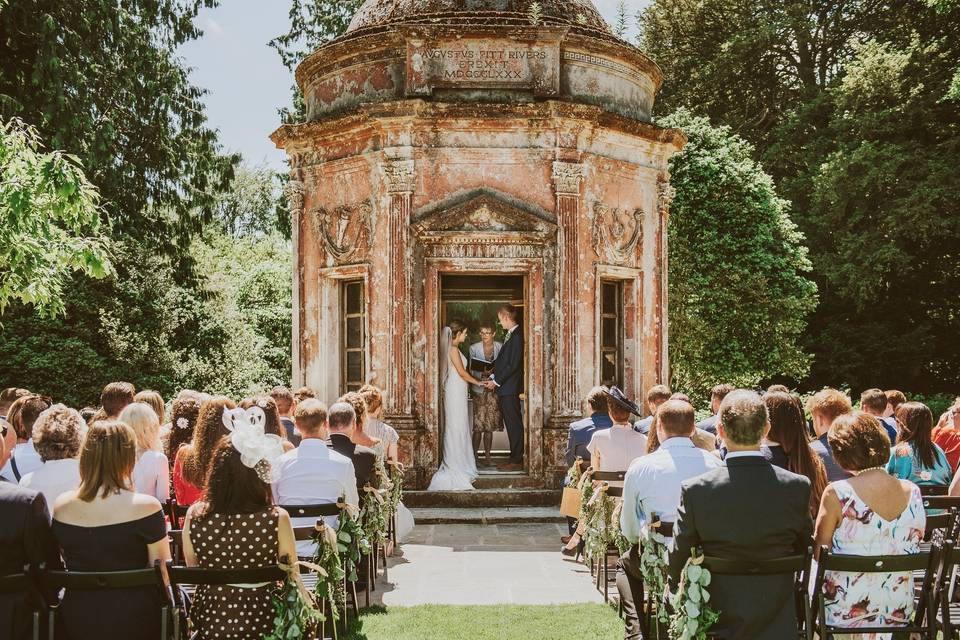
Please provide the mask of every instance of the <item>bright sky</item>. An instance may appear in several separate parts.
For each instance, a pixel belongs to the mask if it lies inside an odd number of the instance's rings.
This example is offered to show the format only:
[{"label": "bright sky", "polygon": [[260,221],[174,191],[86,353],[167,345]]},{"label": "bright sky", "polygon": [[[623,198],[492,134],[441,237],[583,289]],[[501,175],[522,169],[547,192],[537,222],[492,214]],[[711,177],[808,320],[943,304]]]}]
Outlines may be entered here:
[{"label": "bright sky", "polygon": [[[201,12],[198,23],[205,35],[180,49],[191,71],[194,84],[209,90],[206,100],[209,121],[221,132],[221,141],[228,150],[242,153],[246,161],[252,164],[268,164],[278,170],[284,170],[284,153],[274,148],[268,136],[279,124],[278,108],[289,103],[293,77],[284,67],[275,51],[267,46],[268,40],[287,31],[290,0],[222,0],[219,7]],[[612,22],[616,14],[618,0],[593,0],[608,21]],[[643,0],[626,0],[631,13],[647,3]]]}]

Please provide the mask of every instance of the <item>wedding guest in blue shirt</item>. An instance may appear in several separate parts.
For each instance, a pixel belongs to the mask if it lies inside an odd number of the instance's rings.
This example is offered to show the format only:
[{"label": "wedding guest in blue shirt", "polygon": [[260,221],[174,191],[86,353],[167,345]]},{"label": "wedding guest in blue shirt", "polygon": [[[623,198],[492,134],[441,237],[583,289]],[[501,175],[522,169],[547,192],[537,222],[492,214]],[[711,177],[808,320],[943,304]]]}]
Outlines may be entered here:
[{"label": "wedding guest in blue shirt", "polygon": [[643,602],[642,578],[639,566],[639,540],[643,528],[656,518],[665,523],[674,523],[677,519],[681,496],[681,483],[723,465],[719,458],[694,444],[692,437],[695,431],[695,410],[690,404],[681,400],[669,400],[658,408],[656,426],[660,446],[655,452],[635,460],[630,466],[626,474],[623,491],[623,507],[620,520],[622,533],[631,544],[631,548],[618,562],[617,583],[626,619],[626,640],[640,639],[641,633],[638,612]]},{"label": "wedding guest in blue shirt", "polygon": [[828,482],[834,482],[852,477],[850,473],[842,468],[835,460],[828,439],[828,433],[832,423],[838,417],[852,412],[852,403],[847,395],[836,389],[826,388],[811,396],[807,402],[807,409],[811,416],[816,437],[810,444],[811,448],[821,459],[824,464]]},{"label": "wedding guest in blue shirt", "polygon": [[917,402],[905,402],[899,406],[896,412],[896,419],[899,430],[899,443],[893,447],[887,470],[890,474],[902,479],[908,480],[920,486],[949,486],[953,475],[952,468],[942,448],[932,442],[933,416],[931,410],[924,404]]},{"label": "wedding guest in blue shirt", "polygon": [[608,389],[602,385],[591,389],[587,396],[586,401],[590,408],[591,416],[570,424],[567,447],[565,454],[566,464],[568,468],[572,467],[577,457],[589,462],[591,456],[587,448],[594,432],[612,427],[612,421],[607,411],[607,399]]}]

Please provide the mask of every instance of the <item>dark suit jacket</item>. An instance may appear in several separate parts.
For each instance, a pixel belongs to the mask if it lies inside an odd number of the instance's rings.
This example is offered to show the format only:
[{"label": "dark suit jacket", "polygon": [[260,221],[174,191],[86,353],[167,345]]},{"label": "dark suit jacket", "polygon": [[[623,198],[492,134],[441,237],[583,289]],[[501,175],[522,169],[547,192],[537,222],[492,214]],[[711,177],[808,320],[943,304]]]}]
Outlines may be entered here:
[{"label": "dark suit jacket", "polygon": [[372,484],[374,479],[374,470],[376,459],[376,455],[370,448],[354,444],[348,436],[334,432],[330,437],[330,445],[333,450],[351,459],[354,465],[358,489],[362,492],[363,487],[368,483]]},{"label": "dark suit jacket", "polygon": [[596,412],[587,418],[570,424],[568,438],[568,442],[565,457],[567,468],[571,468],[577,456],[589,462],[591,457],[587,447],[594,432],[612,427],[612,420],[606,412]]},{"label": "dark suit jacket", "polygon": [[504,396],[519,395],[523,390],[524,339],[519,325],[504,343],[494,363],[494,372],[498,396]]},{"label": "dark suit jacket", "polygon": [[295,421],[291,418],[285,417],[281,417],[281,422],[285,432],[286,438],[296,447],[298,448],[303,438],[296,432],[295,425]]},{"label": "dark suit jacket", "polygon": [[715,414],[696,424],[697,427],[714,435],[717,435],[717,429],[718,415]]},{"label": "dark suit jacket", "polygon": [[[810,546],[813,527],[809,512],[810,483],[807,478],[773,466],[760,456],[728,459],[725,466],[684,482],[678,520],[674,527],[675,547],[669,555],[671,585],[675,589],[692,548],[701,547],[704,555],[732,559],[767,559],[802,553]],[[796,636],[796,625],[792,576],[713,576],[709,591],[713,608],[722,614],[711,632],[722,638],[741,640],[779,640]]]},{"label": "dark suit jacket", "polygon": [[[46,564],[48,568],[62,569],[59,549],[50,527],[50,514],[43,495],[35,491],[21,488],[12,483],[0,482],[0,576],[22,572],[26,564]],[[0,638],[30,638],[30,616],[22,597],[17,594],[0,594]]]}]

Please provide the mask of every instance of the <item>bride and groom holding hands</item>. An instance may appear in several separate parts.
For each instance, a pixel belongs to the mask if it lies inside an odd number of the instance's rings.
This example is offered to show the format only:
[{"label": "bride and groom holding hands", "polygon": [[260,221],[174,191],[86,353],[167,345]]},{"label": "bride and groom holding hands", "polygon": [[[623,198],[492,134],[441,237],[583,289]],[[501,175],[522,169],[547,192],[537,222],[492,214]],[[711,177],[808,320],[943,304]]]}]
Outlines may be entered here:
[{"label": "bride and groom holding hands", "polygon": [[[440,378],[444,404],[443,457],[441,467],[432,478],[429,489],[436,491],[473,489],[473,482],[478,475],[476,453],[483,442],[489,464],[493,432],[506,428],[510,446],[509,462],[499,467],[501,471],[519,471],[523,469],[524,439],[520,397],[523,387],[524,339],[518,323],[518,308],[507,303],[498,310],[499,325],[508,333],[502,345],[493,341],[494,331],[492,326],[481,326],[481,341],[470,348],[473,366],[468,370],[468,361],[459,348],[468,336],[468,327],[461,320],[452,320],[442,331],[439,343]],[[474,425],[471,433],[468,397],[472,385],[474,396]]]}]

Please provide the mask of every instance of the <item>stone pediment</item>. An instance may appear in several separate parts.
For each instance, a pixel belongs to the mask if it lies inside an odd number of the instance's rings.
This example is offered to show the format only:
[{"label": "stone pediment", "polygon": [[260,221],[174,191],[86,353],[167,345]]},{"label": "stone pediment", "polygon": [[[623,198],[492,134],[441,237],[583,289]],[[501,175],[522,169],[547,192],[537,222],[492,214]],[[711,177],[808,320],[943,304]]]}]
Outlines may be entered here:
[{"label": "stone pediment", "polygon": [[415,213],[411,225],[415,234],[423,240],[471,241],[469,239],[497,238],[503,241],[517,241],[542,242],[554,237],[556,230],[555,220],[550,213],[503,193],[481,188],[437,203]]}]

